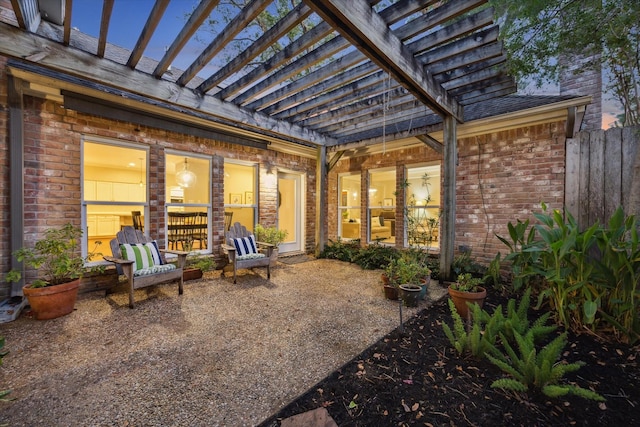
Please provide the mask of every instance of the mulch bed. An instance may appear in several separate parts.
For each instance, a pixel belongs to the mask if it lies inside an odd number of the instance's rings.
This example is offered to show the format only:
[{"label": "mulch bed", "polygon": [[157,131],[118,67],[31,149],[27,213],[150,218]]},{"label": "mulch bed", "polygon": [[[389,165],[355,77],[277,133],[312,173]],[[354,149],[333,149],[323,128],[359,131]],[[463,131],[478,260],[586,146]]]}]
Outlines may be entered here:
[{"label": "mulch bed", "polygon": [[[324,406],[339,426],[464,426],[468,425],[489,426],[505,425],[514,426],[565,426],[640,425],[640,345],[632,348],[620,343],[600,341],[591,334],[571,335],[562,359],[568,362],[583,361],[587,364],[576,372],[567,375],[565,380],[585,388],[590,388],[608,399],[604,403],[573,397],[551,399],[539,393],[532,392],[528,394],[509,392],[489,387],[495,379],[506,377],[499,369],[487,361],[470,357],[459,358],[450,345],[442,330],[442,321],[452,325],[446,297],[405,323],[403,333],[395,330],[326,378],[260,425],[266,427],[278,426],[282,419]],[[490,312],[499,304],[506,305],[506,298],[489,295],[485,307]]]}]

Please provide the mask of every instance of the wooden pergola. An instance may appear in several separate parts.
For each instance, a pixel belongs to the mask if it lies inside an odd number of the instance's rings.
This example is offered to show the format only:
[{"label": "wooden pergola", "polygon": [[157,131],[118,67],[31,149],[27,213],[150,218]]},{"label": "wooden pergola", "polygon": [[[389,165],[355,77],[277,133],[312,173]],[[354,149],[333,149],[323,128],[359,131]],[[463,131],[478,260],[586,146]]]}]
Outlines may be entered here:
[{"label": "wooden pergola", "polygon": [[[150,60],[143,55],[154,32],[163,30],[158,26],[170,0],[156,0],[133,49],[126,55],[111,53],[108,30],[115,0],[104,0],[98,40],[71,29],[72,0],[46,0],[60,5],[63,12],[56,23],[43,20],[36,0],[11,0],[15,21],[0,22],[1,53],[14,59],[9,62],[11,111],[19,107],[22,91],[41,96],[60,97],[66,105],[81,110],[89,108],[111,118],[121,110],[141,115],[146,120],[164,118],[182,126],[185,132],[198,132],[233,143],[262,145],[281,150],[313,150],[317,159],[318,202],[316,240],[320,248],[327,242],[327,231],[321,216],[327,205],[327,173],[344,154],[377,144],[414,138],[443,154],[444,186],[444,208],[441,226],[441,271],[450,271],[454,250],[456,151],[456,124],[463,122],[463,106],[516,92],[516,83],[505,71],[505,56],[492,9],[485,0],[434,1],[430,0],[305,0],[297,3],[255,41],[212,74],[202,77],[201,72],[264,10],[272,6],[273,0],[254,0],[238,11],[184,71],[169,68],[191,37],[221,5],[215,0],[201,0],[159,62]],[[11,119],[10,136],[12,147],[22,147],[22,136],[16,113]],[[306,30],[282,47],[284,37],[303,23]],[[12,181],[22,183],[21,167],[12,167]],[[22,230],[22,216],[13,214],[12,229]],[[434,140],[429,133],[443,131],[443,141]],[[12,165],[22,165],[22,158],[12,157]],[[12,195],[12,205],[23,203]]]}]

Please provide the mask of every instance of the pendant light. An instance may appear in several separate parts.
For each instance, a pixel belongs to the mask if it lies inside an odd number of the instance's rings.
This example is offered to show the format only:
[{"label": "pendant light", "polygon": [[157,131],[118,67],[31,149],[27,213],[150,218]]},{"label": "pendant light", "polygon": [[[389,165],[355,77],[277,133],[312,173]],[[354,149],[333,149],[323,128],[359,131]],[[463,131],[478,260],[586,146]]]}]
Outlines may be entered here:
[{"label": "pendant light", "polygon": [[144,186],[143,177],[143,169],[142,162],[143,158],[139,158],[140,160],[140,179],[139,186],[142,187]]},{"label": "pendant light", "polygon": [[184,160],[183,168],[176,173],[176,179],[179,186],[183,188],[187,188],[191,187],[196,184],[197,179],[195,173],[194,173],[188,169],[188,162],[186,157]]}]

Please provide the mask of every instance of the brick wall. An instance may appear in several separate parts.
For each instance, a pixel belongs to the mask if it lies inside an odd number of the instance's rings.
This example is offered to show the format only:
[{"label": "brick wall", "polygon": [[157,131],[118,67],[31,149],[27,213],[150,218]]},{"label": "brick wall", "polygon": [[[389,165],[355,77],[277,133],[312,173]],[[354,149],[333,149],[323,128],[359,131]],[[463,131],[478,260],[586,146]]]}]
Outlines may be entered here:
[{"label": "brick wall", "polygon": [[[458,157],[456,195],[455,247],[465,246],[472,249],[472,256],[480,262],[488,264],[498,251],[505,253],[506,247],[495,237],[495,233],[508,237],[507,223],[532,218],[531,212],[540,210],[540,202],[545,201],[550,207],[562,209],[564,197],[564,169],[565,149],[564,122],[557,122],[460,139],[458,143]],[[337,211],[338,183],[338,173],[357,172],[362,174],[362,195],[367,193],[366,179],[368,170],[391,166],[397,167],[397,183],[404,182],[404,166],[442,159],[437,153],[425,146],[375,155],[368,158],[363,157],[341,160],[331,172],[329,182],[329,240],[337,239],[338,217]],[[401,207],[396,212],[396,246],[401,247],[404,231]],[[366,200],[362,200],[362,241],[366,242]],[[402,191],[398,191],[397,205],[402,206]]]},{"label": "brick wall", "polygon": [[[598,54],[597,58],[576,56],[571,58],[561,57],[561,62],[566,68],[561,74],[559,79],[561,95],[576,95],[583,96],[592,95],[592,101],[586,108],[581,130],[596,130],[602,128],[602,95],[603,91],[602,80],[602,71],[599,62],[600,59]],[[588,62],[596,60],[598,64],[597,68],[583,69]]]},{"label": "brick wall", "polygon": [[[299,156],[237,145],[141,126],[126,122],[110,120],[66,109],[55,102],[24,96],[25,204],[25,245],[31,245],[46,229],[70,222],[77,226],[81,226],[81,164],[80,151],[82,134],[149,146],[149,235],[164,240],[165,168],[164,149],[172,149],[212,156],[212,178],[213,241],[209,246],[216,256],[220,256],[220,245],[223,239],[223,211],[224,159],[235,159],[259,163],[260,174],[259,221],[268,226],[276,223],[277,171],[282,170],[305,173],[307,208],[306,250],[313,250],[315,243],[313,224],[315,212],[315,160]],[[0,149],[0,163],[3,167],[0,185],[0,199],[5,212],[1,220],[0,255],[2,274],[10,269],[10,234],[8,213],[9,195],[8,125],[6,60],[0,57],[0,137],[3,143]],[[8,293],[9,286],[3,283],[0,287],[0,297]],[[106,245],[103,250],[110,251]]]}]

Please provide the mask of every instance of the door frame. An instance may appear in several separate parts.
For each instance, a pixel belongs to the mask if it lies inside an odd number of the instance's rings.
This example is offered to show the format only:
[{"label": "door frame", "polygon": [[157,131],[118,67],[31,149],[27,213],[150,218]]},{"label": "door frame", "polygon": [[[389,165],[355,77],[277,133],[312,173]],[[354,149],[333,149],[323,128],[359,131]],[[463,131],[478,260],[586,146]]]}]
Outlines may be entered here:
[{"label": "door frame", "polygon": [[[279,182],[280,178],[297,179],[298,189],[296,196],[298,198],[295,212],[296,230],[299,239],[292,243],[284,243],[280,245],[279,250],[280,254],[291,252],[304,252],[306,245],[305,222],[306,208],[306,178],[305,174],[300,172],[282,169],[277,172],[277,184],[278,198],[280,193]],[[278,228],[279,226],[279,217],[278,219]],[[277,209],[279,212],[279,205]]]}]

